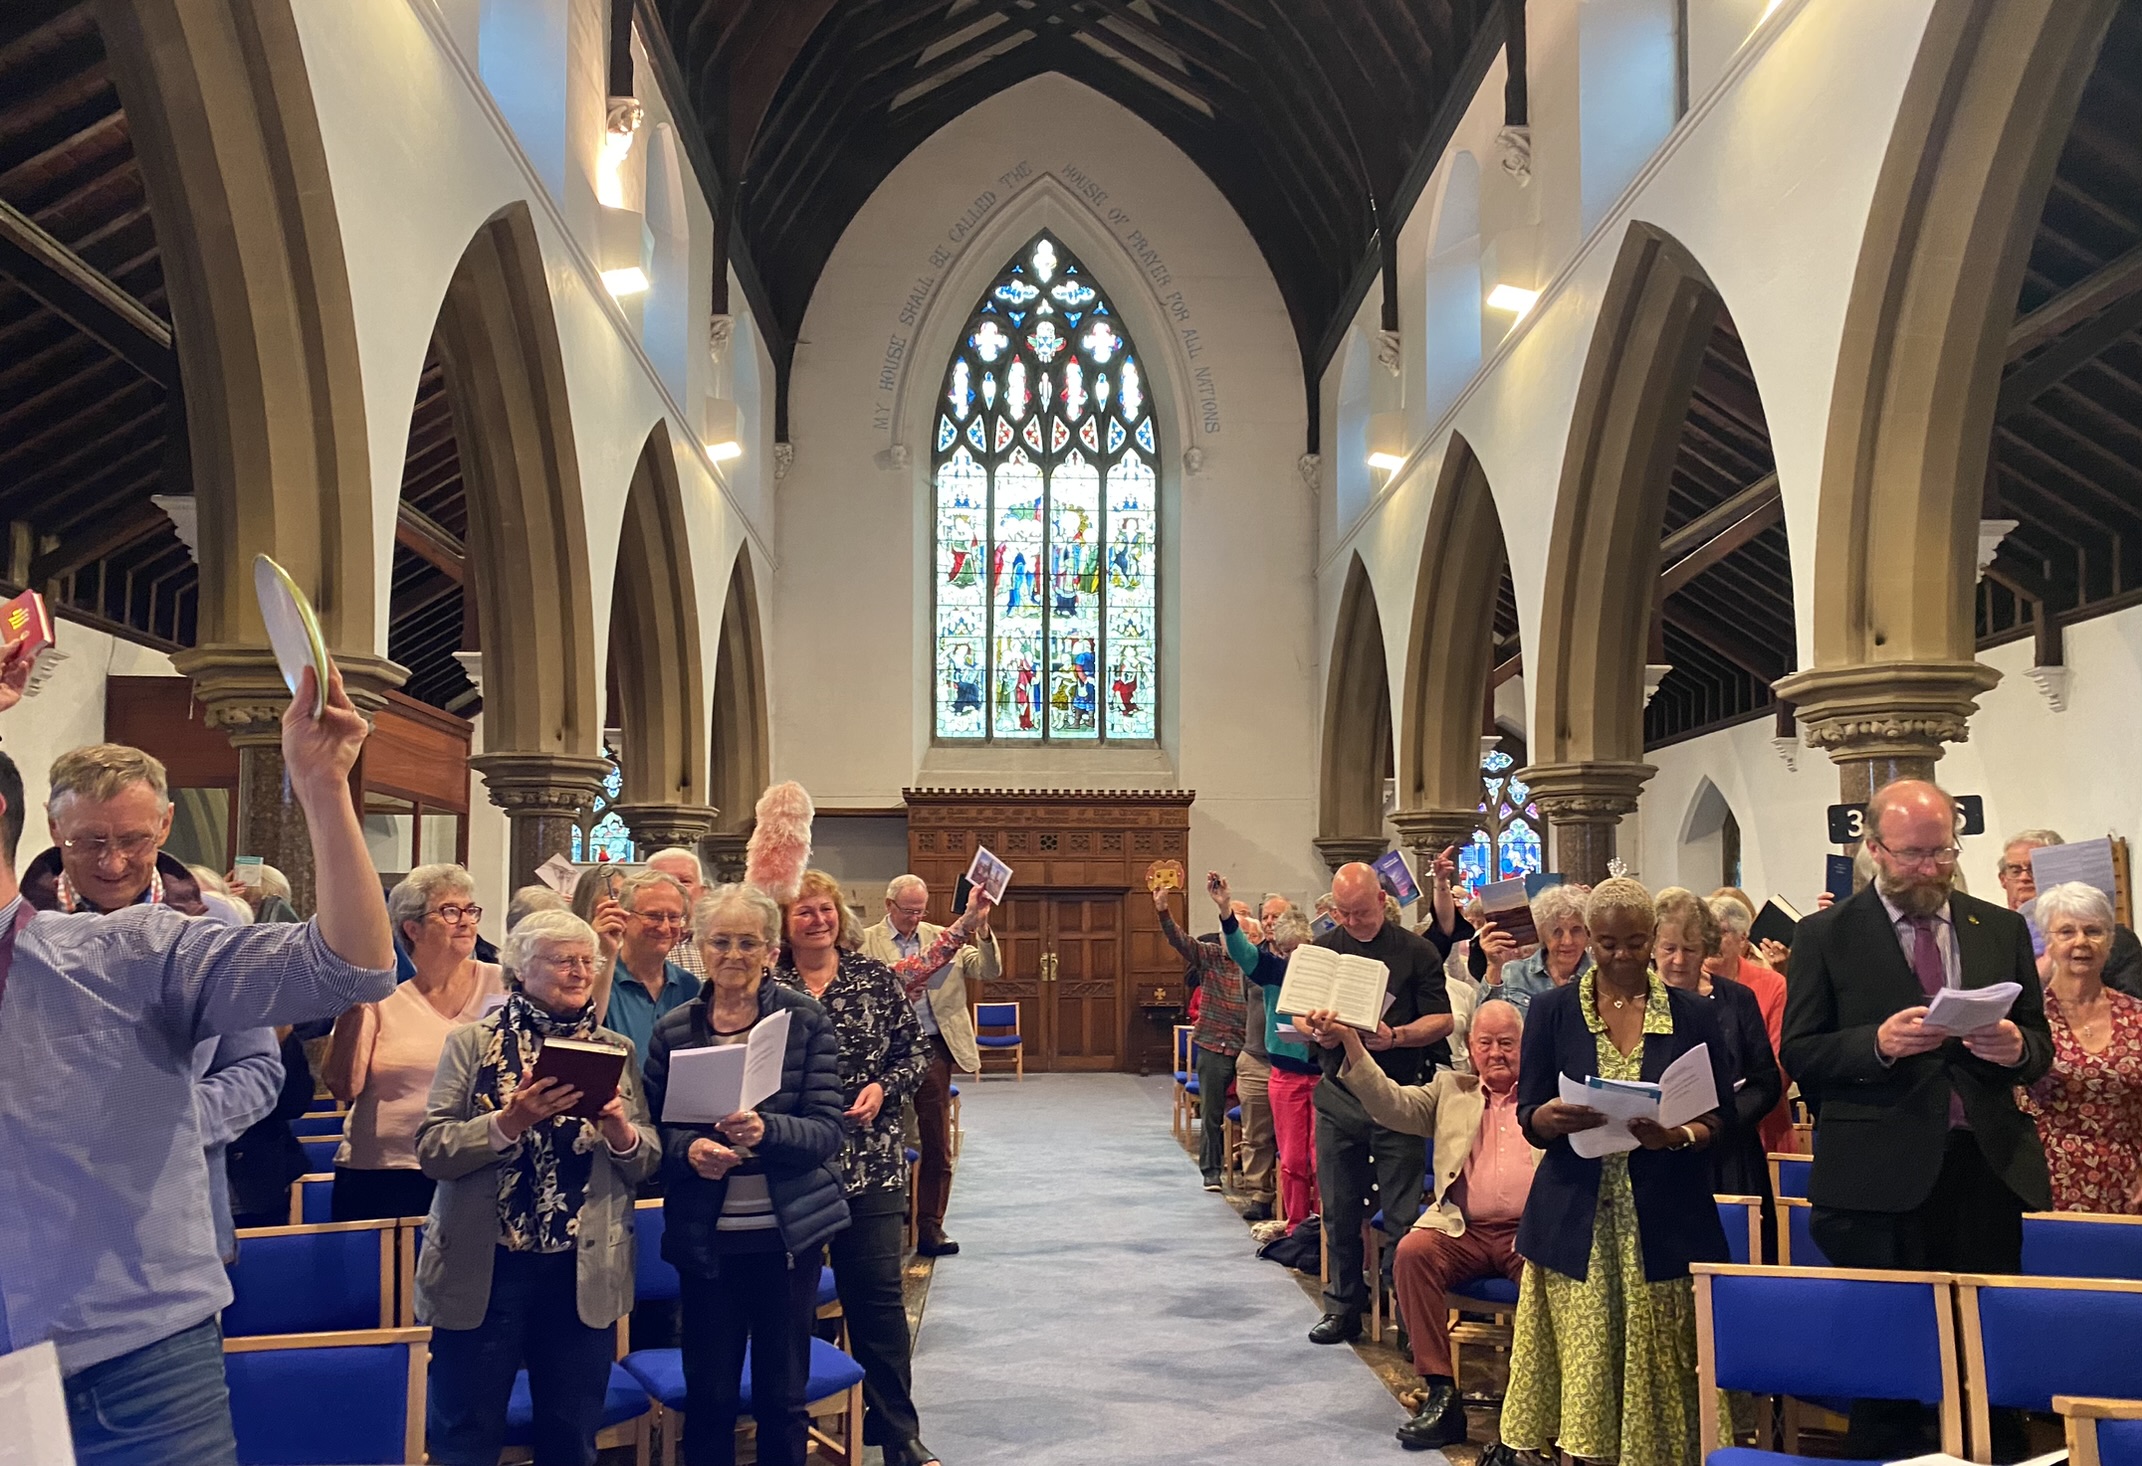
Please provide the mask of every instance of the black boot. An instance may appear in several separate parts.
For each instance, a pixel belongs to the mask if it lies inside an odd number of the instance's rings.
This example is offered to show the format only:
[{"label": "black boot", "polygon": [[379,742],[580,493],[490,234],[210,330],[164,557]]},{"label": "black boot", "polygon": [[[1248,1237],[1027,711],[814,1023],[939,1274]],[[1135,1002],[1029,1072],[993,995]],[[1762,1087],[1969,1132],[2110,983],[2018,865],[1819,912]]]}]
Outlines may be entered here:
[{"label": "black boot", "polygon": [[1356,1342],[1361,1333],[1361,1319],[1359,1315],[1333,1312],[1325,1314],[1309,1333],[1308,1337],[1310,1342],[1321,1345],[1327,1345]]},{"label": "black boot", "polygon": [[1406,1449],[1430,1449],[1464,1442],[1467,1437],[1467,1423],[1463,1408],[1453,1384],[1439,1381],[1428,1389],[1415,1415],[1397,1429],[1396,1438]]}]

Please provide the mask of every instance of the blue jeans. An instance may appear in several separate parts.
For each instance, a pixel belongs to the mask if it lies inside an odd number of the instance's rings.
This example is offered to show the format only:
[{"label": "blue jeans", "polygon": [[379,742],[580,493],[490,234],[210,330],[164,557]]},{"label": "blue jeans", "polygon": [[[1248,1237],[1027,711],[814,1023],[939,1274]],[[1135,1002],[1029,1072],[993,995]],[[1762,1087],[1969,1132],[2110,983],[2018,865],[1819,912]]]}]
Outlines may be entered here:
[{"label": "blue jeans", "polygon": [[577,1252],[529,1253],[500,1248],[495,1250],[491,1288],[484,1320],[475,1329],[432,1329],[426,1427],[430,1457],[439,1466],[494,1466],[505,1443],[509,1399],[518,1370],[528,1369],[533,1413],[532,1444],[536,1466],[593,1466],[614,1345],[614,1330],[590,1328],[580,1321],[577,1306]]},{"label": "blue jeans", "polygon": [[237,1458],[217,1320],[212,1318],[162,1340],[89,1367],[65,1379],[65,1391],[78,1466],[236,1466]]}]

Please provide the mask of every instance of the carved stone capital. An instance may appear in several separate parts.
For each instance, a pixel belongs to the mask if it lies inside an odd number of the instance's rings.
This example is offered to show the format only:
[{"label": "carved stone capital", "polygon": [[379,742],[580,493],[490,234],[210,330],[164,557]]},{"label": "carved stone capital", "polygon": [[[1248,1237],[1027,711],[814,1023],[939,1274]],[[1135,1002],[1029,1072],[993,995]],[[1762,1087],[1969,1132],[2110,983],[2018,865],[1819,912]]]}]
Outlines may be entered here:
[{"label": "carved stone capital", "polygon": [[621,804],[612,807],[626,825],[635,844],[648,851],[674,846],[693,847],[708,830],[719,813],[711,806],[672,804]]},{"label": "carved stone capital", "polygon": [[1511,126],[1500,129],[1495,140],[1495,148],[1500,165],[1506,174],[1521,187],[1528,185],[1532,175],[1532,143],[1530,129],[1526,126]]},{"label": "carved stone capital", "polygon": [[[174,653],[173,665],[191,681],[207,725],[223,729],[237,747],[278,744],[282,718],[291,698],[271,648],[237,644],[208,644]],[[386,693],[406,681],[408,670],[382,657],[338,653],[334,658],[351,701],[368,720],[386,705]]]},{"label": "carved stone capital", "polygon": [[1197,476],[1203,473],[1206,460],[1205,450],[1201,447],[1193,446],[1184,451],[1182,458],[1183,469],[1186,476]]},{"label": "carved stone capital", "polygon": [[640,130],[644,119],[644,106],[634,97],[625,95],[609,96],[606,101],[606,131],[613,135],[627,137],[634,135]]},{"label": "carved stone capital", "polygon": [[699,850],[713,880],[718,884],[734,884],[742,882],[745,873],[748,835],[744,833],[709,833],[700,838]]},{"label": "carved stone capital", "polygon": [[731,314],[719,313],[709,316],[709,350],[717,357],[724,356],[733,337],[734,319]]},{"label": "carved stone capital", "polygon": [[1320,477],[1321,455],[1316,453],[1304,453],[1297,460],[1297,470],[1306,487],[1315,490],[1318,486]]},{"label": "carved stone capital", "polygon": [[1898,662],[1812,669],[1790,674],[1773,685],[1778,696],[1793,703],[1807,743],[1827,753],[1834,762],[1939,760],[1947,743],[1966,741],[1977,698],[1998,683],[2001,674],[1984,663],[1973,662]]},{"label": "carved stone capital", "polygon": [[1394,330],[1379,330],[1376,334],[1376,360],[1393,378],[1402,374],[1402,345],[1401,332]]},{"label": "carved stone capital", "polygon": [[774,473],[776,481],[784,480],[792,468],[795,460],[795,445],[791,442],[784,441],[773,444]]},{"label": "carved stone capital", "polygon": [[1370,862],[1387,852],[1387,842],[1380,837],[1368,836],[1319,836],[1312,842],[1334,875],[1344,864]]},{"label": "carved stone capital", "polygon": [[1477,809],[1452,810],[1420,809],[1395,811],[1389,817],[1391,824],[1398,830],[1403,844],[1415,852],[1424,864],[1448,846],[1468,844],[1478,826],[1479,816]]},{"label": "carved stone capital", "polygon": [[471,757],[469,765],[483,776],[492,802],[510,815],[557,815],[577,818],[599,793],[612,765],[600,756],[553,753],[498,752]]},{"label": "carved stone capital", "polygon": [[1544,816],[1553,824],[1611,825],[1637,809],[1642,787],[1656,771],[1654,766],[1639,762],[1586,761],[1537,765],[1521,770],[1519,776],[1527,786]]}]

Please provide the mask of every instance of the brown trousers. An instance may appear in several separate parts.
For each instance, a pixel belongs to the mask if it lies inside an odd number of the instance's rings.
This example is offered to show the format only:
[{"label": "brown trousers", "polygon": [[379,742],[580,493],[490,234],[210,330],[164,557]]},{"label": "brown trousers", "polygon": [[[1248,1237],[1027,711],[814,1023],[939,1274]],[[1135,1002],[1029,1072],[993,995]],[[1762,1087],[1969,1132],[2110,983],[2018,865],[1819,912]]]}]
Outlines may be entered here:
[{"label": "brown trousers", "polygon": [[1275,1199],[1275,1169],[1277,1157],[1272,1110],[1268,1092],[1270,1065],[1245,1051],[1236,1058],[1236,1093],[1242,1117],[1239,1155],[1242,1172],[1242,1191],[1252,1202],[1270,1205]]},{"label": "brown trousers", "polygon": [[928,1066],[913,1097],[919,1133],[920,1170],[917,1200],[917,1240],[935,1243],[943,1238],[943,1221],[948,1202],[952,1175],[950,1099],[953,1065],[950,1051],[940,1035],[926,1036]]},{"label": "brown trousers", "polygon": [[1462,1235],[1454,1237],[1427,1227],[1416,1227],[1400,1240],[1394,1257],[1393,1275],[1402,1317],[1409,1334],[1416,1370],[1422,1375],[1453,1375],[1448,1328],[1447,1291],[1456,1286],[1497,1275],[1518,1282],[1524,1261],[1513,1249],[1518,1224],[1510,1222],[1469,1225]]}]

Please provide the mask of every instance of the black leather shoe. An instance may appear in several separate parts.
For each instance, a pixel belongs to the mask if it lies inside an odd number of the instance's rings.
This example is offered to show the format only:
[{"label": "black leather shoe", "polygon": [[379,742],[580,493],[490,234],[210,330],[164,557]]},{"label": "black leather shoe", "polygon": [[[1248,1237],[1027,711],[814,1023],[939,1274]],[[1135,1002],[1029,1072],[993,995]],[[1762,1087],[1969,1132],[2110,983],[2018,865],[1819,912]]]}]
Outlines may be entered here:
[{"label": "black leather shoe", "polygon": [[1522,1455],[1498,1439],[1483,1449],[1480,1459],[1480,1466],[1523,1466],[1528,1458]]},{"label": "black leather shoe", "polygon": [[1257,1223],[1271,1220],[1273,1216],[1273,1208],[1268,1203],[1256,1202],[1245,1209],[1242,1214],[1243,1220],[1249,1223]]},{"label": "black leather shoe", "polygon": [[1414,1450],[1436,1448],[1463,1442],[1467,1436],[1467,1423],[1462,1405],[1453,1386],[1439,1383],[1427,1392],[1414,1416],[1397,1429],[1396,1438],[1405,1448]]},{"label": "black leather shoe", "polygon": [[911,1439],[895,1447],[887,1447],[885,1451],[886,1466],[941,1466],[938,1456],[918,1439]]},{"label": "black leather shoe", "polygon": [[935,1238],[925,1238],[918,1241],[915,1251],[919,1256],[938,1257],[957,1255],[960,1251],[960,1243],[947,1237],[940,1236]]},{"label": "black leather shoe", "polygon": [[1308,1334],[1309,1341],[1320,1346],[1356,1342],[1361,1335],[1361,1320],[1359,1314],[1325,1313]]}]

